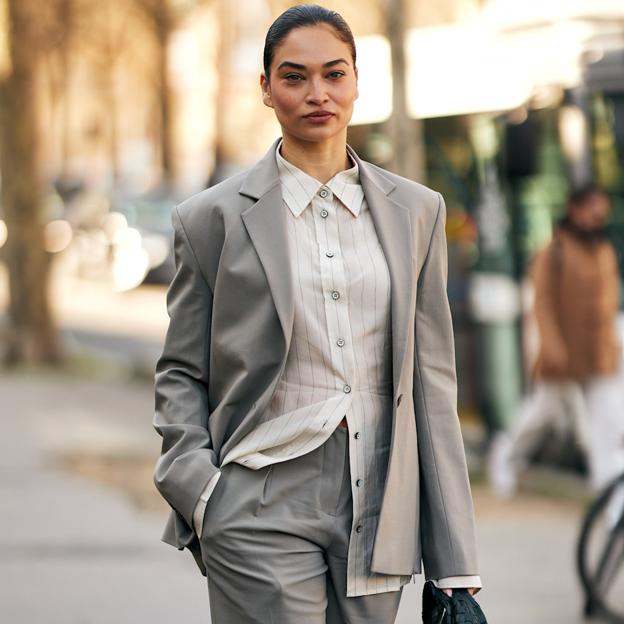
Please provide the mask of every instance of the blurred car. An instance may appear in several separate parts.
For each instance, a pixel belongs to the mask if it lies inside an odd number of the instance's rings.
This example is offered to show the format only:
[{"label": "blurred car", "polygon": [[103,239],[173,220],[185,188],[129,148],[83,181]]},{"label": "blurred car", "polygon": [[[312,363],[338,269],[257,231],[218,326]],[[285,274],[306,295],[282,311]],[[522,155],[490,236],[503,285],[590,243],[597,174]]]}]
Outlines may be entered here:
[{"label": "blurred car", "polygon": [[139,247],[144,251],[145,267],[143,282],[152,283],[168,284],[174,275],[175,269],[173,250],[173,228],[171,222],[171,212],[176,200],[169,197],[147,197],[125,198],[114,202],[114,213],[124,215],[126,222],[126,228],[121,227],[115,234],[114,240],[118,247],[126,247],[126,258],[139,256],[132,253],[132,247]]}]

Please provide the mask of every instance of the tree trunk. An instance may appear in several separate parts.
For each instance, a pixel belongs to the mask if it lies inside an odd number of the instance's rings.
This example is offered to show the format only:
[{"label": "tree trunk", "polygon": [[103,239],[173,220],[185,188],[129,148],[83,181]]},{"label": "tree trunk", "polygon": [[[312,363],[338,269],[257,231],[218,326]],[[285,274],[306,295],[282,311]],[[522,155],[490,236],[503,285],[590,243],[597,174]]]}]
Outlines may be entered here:
[{"label": "tree trunk", "polygon": [[392,74],[392,97],[393,105],[392,114],[387,123],[387,130],[393,146],[394,155],[389,167],[398,174],[421,182],[425,180],[424,150],[422,134],[422,123],[418,120],[410,118],[407,105],[405,40],[406,36],[405,27],[406,13],[403,0],[385,0],[384,15],[386,26],[386,34],[390,42],[391,50]]},{"label": "tree trunk", "polygon": [[108,133],[107,137],[108,155],[111,171],[111,175],[114,186],[118,183],[120,176],[119,141],[119,137],[118,106],[116,88],[116,68],[114,47],[110,46],[108,57],[110,62],[104,70],[105,74],[103,79],[105,84],[103,96],[107,104],[107,109]]},{"label": "tree trunk", "polygon": [[9,363],[25,362],[30,363],[58,361],[60,350],[52,320],[48,295],[49,258],[44,250],[42,216],[42,186],[37,164],[37,150],[38,130],[35,85],[37,61],[36,46],[38,42],[32,30],[37,21],[37,0],[6,0],[9,62],[7,71],[0,81],[0,168],[2,176],[1,199],[8,231],[6,250],[9,278],[9,322],[6,358]]},{"label": "tree trunk", "polygon": [[175,140],[175,130],[173,121],[174,113],[173,109],[174,101],[169,78],[169,63],[168,48],[171,34],[176,21],[176,16],[169,0],[140,0],[139,4],[149,24],[157,45],[155,66],[156,70],[156,79],[155,83],[158,120],[158,150],[163,182],[165,186],[171,187],[175,179],[175,156],[174,152]]},{"label": "tree trunk", "polygon": [[71,93],[70,89],[71,83],[71,43],[70,39],[72,34],[74,13],[74,7],[71,0],[58,0],[59,19],[62,29],[62,40],[59,52],[62,92],[60,100],[61,107],[61,179],[69,179],[69,164],[71,157]]},{"label": "tree trunk", "polygon": [[154,21],[159,54],[158,65],[158,101],[160,117],[160,152],[163,181],[169,187],[175,179],[174,160],[174,138],[172,94],[169,78],[168,46],[172,27],[172,20],[167,0],[156,0],[154,8]]},{"label": "tree trunk", "polygon": [[219,32],[216,57],[217,61],[215,65],[217,72],[217,89],[214,103],[215,107],[214,124],[215,131],[214,150],[215,159],[210,179],[212,184],[222,180],[227,166],[229,156],[228,143],[228,134],[229,130],[227,121],[229,101],[231,96],[230,89],[232,78],[232,70],[231,65],[234,40],[234,18],[232,14],[233,9],[227,0],[219,0],[216,6],[217,16],[219,24]]}]

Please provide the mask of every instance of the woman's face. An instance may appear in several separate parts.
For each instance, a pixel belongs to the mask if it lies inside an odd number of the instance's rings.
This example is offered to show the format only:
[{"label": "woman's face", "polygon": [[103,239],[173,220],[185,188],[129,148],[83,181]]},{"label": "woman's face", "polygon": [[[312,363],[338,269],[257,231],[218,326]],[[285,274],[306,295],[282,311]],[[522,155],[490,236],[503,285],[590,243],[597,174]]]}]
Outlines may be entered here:
[{"label": "woman's face", "polygon": [[579,228],[588,232],[598,231],[604,227],[607,223],[610,209],[610,201],[607,195],[599,192],[595,192],[578,205],[573,207],[570,211],[569,215],[572,222]]},{"label": "woman's face", "polygon": [[321,25],[293,29],[276,48],[270,70],[270,82],[261,74],[261,83],[264,104],[274,109],[277,118],[282,128],[283,134],[302,141],[319,142],[332,138],[345,130],[351,118],[354,102],[358,95],[357,86],[357,70],[354,66],[349,46],[338,38],[331,26]]}]

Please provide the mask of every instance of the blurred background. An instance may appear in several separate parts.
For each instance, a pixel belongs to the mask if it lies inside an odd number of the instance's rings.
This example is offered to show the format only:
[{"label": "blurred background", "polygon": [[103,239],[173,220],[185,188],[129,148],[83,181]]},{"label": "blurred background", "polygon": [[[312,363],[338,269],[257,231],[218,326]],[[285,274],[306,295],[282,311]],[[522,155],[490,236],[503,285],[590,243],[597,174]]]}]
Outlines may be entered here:
[{"label": "blurred background", "polygon": [[[0,354],[0,618],[16,623],[209,622],[206,586],[191,557],[159,542],[167,510],[151,482],[160,439],[152,428],[152,375],[167,326],[165,292],[173,271],[171,210],[176,202],[254,163],[280,133],[272,112],[261,104],[259,81],[264,36],[272,20],[294,3],[277,0],[0,0]],[[549,241],[570,192],[592,183],[606,192],[612,205],[606,235],[624,269],[624,3],[620,0],[361,0],[328,5],[342,14],[356,35],[360,89],[348,141],[363,158],[440,190],[448,204],[449,292],[456,335],[460,414],[475,497],[484,587],[478,597],[493,623],[512,624],[529,621],[552,624],[581,622],[584,599],[575,569],[574,550],[584,512],[595,493],[588,485],[588,461],[572,425],[542,435],[513,495],[491,488],[492,442],[513,429],[522,397],[531,391],[531,306],[524,287],[533,255]],[[417,621],[420,612],[420,581],[406,587],[398,623]]]}]

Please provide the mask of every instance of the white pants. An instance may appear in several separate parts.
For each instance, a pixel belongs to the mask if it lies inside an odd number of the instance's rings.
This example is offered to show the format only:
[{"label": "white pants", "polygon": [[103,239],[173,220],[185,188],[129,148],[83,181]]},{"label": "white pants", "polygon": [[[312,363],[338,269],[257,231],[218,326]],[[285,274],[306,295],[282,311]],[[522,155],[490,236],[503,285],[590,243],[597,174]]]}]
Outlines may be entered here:
[{"label": "white pants", "polygon": [[531,452],[551,427],[565,429],[572,424],[588,459],[591,486],[597,491],[604,486],[610,479],[624,470],[624,372],[611,376],[597,376],[580,383],[571,381],[559,382],[536,382],[532,392],[522,401],[517,418],[510,431],[510,459],[516,470],[521,469],[526,463]]}]

